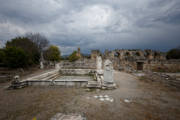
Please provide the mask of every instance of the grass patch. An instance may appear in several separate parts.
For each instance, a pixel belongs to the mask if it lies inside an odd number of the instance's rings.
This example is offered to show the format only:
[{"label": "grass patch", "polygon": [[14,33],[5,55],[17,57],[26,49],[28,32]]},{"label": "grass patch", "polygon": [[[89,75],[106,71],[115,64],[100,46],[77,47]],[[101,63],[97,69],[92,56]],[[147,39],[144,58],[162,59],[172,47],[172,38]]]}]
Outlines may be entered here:
[{"label": "grass patch", "polygon": [[165,72],[172,73],[176,73],[180,72],[180,66],[178,65],[169,65],[168,67],[166,66],[154,66],[152,70],[154,72]]}]

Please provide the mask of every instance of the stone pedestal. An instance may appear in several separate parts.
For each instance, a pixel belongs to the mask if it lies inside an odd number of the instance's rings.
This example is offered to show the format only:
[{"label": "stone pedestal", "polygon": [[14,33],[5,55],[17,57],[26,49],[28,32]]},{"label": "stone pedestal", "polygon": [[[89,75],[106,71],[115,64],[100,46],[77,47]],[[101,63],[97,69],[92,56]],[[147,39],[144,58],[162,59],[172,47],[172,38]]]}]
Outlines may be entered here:
[{"label": "stone pedestal", "polygon": [[42,61],[40,61],[40,69],[44,69],[44,66]]},{"label": "stone pedestal", "polygon": [[112,62],[108,59],[104,62],[104,74],[103,87],[108,88],[108,89],[111,88],[115,88],[116,86],[114,82],[113,71],[113,66]]},{"label": "stone pedestal", "polygon": [[110,60],[106,60],[104,64],[104,71],[102,68],[102,58],[99,56],[97,56],[96,61],[96,70],[94,76],[94,81],[88,81],[88,86],[96,88],[108,89],[112,89],[116,88],[116,86],[114,82],[113,75],[113,66],[111,61]]}]

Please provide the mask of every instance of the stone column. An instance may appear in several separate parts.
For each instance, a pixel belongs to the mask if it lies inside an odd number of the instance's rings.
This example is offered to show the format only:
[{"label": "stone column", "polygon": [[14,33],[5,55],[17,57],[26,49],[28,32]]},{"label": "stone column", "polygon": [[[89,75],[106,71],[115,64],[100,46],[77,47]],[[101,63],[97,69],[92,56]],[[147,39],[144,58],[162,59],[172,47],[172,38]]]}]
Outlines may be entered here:
[{"label": "stone column", "polygon": [[96,61],[96,69],[98,70],[102,70],[102,60],[101,56],[97,56]]},{"label": "stone column", "polygon": [[42,61],[40,61],[40,69],[44,69],[44,66]]},{"label": "stone column", "polygon": [[44,64],[43,63],[44,59],[43,56],[43,52],[41,52],[40,65],[40,69],[44,69]]},{"label": "stone column", "polygon": [[95,72],[96,79],[98,82],[99,86],[101,86],[102,85],[103,77],[102,62],[102,60],[101,56],[97,56],[96,59],[96,74]]}]

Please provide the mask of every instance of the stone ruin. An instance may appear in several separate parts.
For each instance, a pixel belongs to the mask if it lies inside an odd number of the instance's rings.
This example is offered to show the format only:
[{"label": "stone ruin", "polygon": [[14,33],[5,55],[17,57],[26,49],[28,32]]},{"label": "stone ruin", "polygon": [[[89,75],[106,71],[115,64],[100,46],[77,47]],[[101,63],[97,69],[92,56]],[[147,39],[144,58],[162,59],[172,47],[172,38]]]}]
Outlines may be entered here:
[{"label": "stone ruin", "polygon": [[96,58],[96,62],[97,66],[94,76],[94,82],[90,81],[88,83],[87,87],[91,88],[94,87],[105,89],[112,89],[116,88],[116,84],[114,82],[113,71],[113,67],[112,63],[109,59],[105,60],[104,65],[104,67],[102,67],[102,63],[103,64],[101,56],[97,56]]},{"label": "stone ruin", "polygon": [[96,56],[98,57],[95,59],[97,59],[96,62],[97,66],[96,71],[94,77],[95,75],[95,81],[96,79],[99,85],[100,86],[101,86],[104,78],[103,74],[102,63],[102,58],[100,56]]},{"label": "stone ruin", "polygon": [[111,51],[107,50],[106,49],[104,53],[102,53],[98,50],[92,50],[91,53],[91,60],[93,60],[98,56],[102,56],[102,60],[104,60],[108,59],[112,62],[113,66],[114,69],[117,70],[129,72],[144,71],[151,71],[158,67],[169,68],[172,66],[175,66],[180,68],[180,61],[178,60],[167,60],[166,58],[166,54],[158,51],[149,50],[145,50],[131,49],[130,50],[124,49],[117,49]]},{"label": "stone ruin", "polygon": [[80,53],[80,49],[79,48],[77,54],[82,58],[74,62],[70,62],[65,60],[55,65],[55,70],[44,74],[20,81],[29,85],[48,85],[69,86],[85,87],[92,88],[104,88],[102,89],[109,88],[114,88],[117,86],[114,84],[113,77],[113,71],[116,70],[123,70],[127,72],[150,71],[156,67],[159,66],[164,66],[168,67],[173,65],[177,67],[180,67],[179,61],[173,61],[173,62],[166,60],[165,55],[162,53],[156,51],[148,50],[118,50],[108,51],[107,49],[103,55],[99,50],[92,50],[91,57],[91,58],[82,57],[84,56]]},{"label": "stone ruin", "polygon": [[113,76],[113,66],[111,61],[107,59],[107,61],[106,59],[103,66],[103,61],[101,57],[99,55],[96,59],[96,62],[90,61],[89,60],[85,61],[82,60],[74,62],[68,62],[63,61],[55,65],[55,69],[33,77],[28,78],[24,80],[16,79],[16,81],[12,82],[11,86],[8,88],[14,88],[12,89],[21,88],[27,86],[35,86],[39,85],[48,86],[58,86],[75,87],[79,87],[105,89],[112,89],[116,87],[114,83]]},{"label": "stone ruin", "polygon": [[80,114],[67,114],[61,113],[57,113],[57,114],[53,116],[50,120],[86,120],[85,116]]},{"label": "stone ruin", "polygon": [[25,82],[21,82],[20,79],[19,75],[18,75],[14,76],[14,77],[11,83],[11,85],[7,88],[10,89],[16,89],[23,88],[27,86],[27,83]]},{"label": "stone ruin", "polygon": [[96,57],[101,55],[100,51],[98,50],[92,50],[91,53],[91,60],[96,60]]}]

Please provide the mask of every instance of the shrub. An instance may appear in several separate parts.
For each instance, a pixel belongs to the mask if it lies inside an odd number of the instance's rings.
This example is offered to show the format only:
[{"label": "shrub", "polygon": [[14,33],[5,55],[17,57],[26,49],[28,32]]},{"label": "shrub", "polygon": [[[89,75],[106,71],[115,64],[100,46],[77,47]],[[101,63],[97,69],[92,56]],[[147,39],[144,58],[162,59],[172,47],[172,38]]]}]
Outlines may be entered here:
[{"label": "shrub", "polygon": [[51,45],[44,53],[44,58],[49,61],[53,61],[53,62],[61,60],[60,59],[60,53],[61,55],[59,48],[56,46]]},{"label": "shrub", "polygon": [[13,47],[20,48],[25,52],[27,57],[28,57],[27,61],[28,65],[38,64],[39,63],[40,55],[37,45],[27,38],[25,37],[18,37],[16,38],[15,38],[10,41],[9,41],[6,43],[6,47]]},{"label": "shrub", "polygon": [[180,59],[180,49],[171,49],[171,50],[167,52],[167,54],[166,58],[169,59]]},{"label": "shrub", "polygon": [[69,57],[69,61],[72,62],[73,62],[79,59],[79,57],[77,55],[77,51],[74,51]]},{"label": "shrub", "polygon": [[28,62],[27,56],[25,52],[24,53],[23,49],[15,47],[7,47],[5,50],[6,57],[5,58],[5,62],[6,66],[10,67],[11,68],[16,68],[23,67],[27,66]]}]

